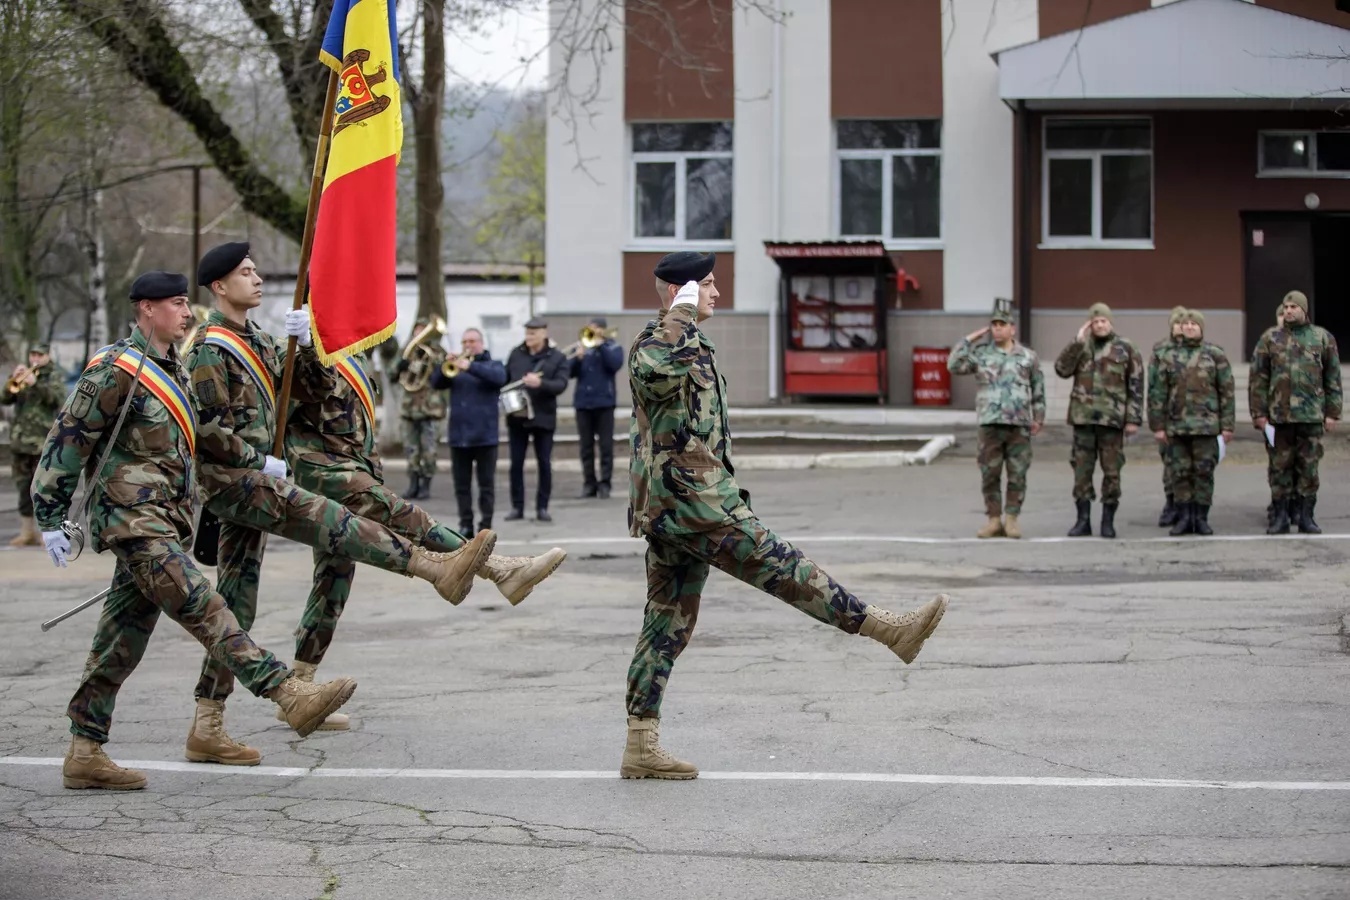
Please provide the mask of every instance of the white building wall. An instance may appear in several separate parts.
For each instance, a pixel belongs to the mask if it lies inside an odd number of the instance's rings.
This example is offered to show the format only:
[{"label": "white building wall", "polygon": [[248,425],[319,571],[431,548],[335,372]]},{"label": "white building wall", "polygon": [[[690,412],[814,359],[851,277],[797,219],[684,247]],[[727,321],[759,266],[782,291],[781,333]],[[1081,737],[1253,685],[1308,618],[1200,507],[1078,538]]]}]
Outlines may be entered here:
[{"label": "white building wall", "polygon": [[[782,59],[783,83],[782,124],[782,160],[780,196],[783,240],[820,240],[832,234],[832,170],[834,133],[831,120],[831,67],[830,4],[824,0],[780,0],[787,18],[783,33]],[[747,159],[747,164],[761,164],[758,160]]]},{"label": "white building wall", "polygon": [[757,10],[737,10],[733,30],[735,93],[735,147],[733,236],[736,256],[735,307],[738,311],[765,311],[773,305],[777,282],[777,267],[765,252],[763,241],[773,239],[780,231],[779,181],[781,170],[781,141],[776,146],[782,93],[776,81],[775,48],[786,28]]}]

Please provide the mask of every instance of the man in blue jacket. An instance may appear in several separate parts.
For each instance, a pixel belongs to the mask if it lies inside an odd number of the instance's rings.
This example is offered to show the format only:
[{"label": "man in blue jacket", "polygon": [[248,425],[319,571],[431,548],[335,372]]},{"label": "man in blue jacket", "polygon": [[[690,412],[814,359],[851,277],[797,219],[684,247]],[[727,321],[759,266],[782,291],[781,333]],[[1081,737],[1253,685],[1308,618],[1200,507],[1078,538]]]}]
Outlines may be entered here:
[{"label": "man in blue jacket", "polygon": [[498,392],[506,382],[506,370],[501,362],[492,360],[479,330],[470,327],[462,336],[462,353],[451,361],[456,374],[448,378],[439,368],[432,374],[432,388],[450,390],[449,444],[461,533],[474,534],[471,490],[475,468],[479,490],[480,529],[492,527],[495,495],[495,476],[499,439],[498,412]]},{"label": "man in blue jacket", "polygon": [[[590,350],[579,344],[571,362],[570,376],[577,379],[573,399],[580,442],[580,455],[584,484],[580,498],[599,497],[603,499],[610,497],[613,460],[613,440],[616,399],[615,375],[623,367],[624,351],[613,339],[606,337],[601,345]],[[590,319],[590,326],[602,334],[607,330],[607,322],[602,316]],[[598,438],[599,445],[600,469],[598,479],[595,467],[595,445]]]}]

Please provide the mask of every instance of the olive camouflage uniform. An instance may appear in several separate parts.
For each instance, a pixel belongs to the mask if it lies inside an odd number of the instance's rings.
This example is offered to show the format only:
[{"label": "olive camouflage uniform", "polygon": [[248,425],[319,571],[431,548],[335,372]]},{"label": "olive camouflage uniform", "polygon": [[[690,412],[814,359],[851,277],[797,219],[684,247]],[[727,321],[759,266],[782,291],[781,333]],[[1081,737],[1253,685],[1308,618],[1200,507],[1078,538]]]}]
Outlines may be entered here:
[{"label": "olive camouflage uniform", "polygon": [[[1180,342],[1180,335],[1165,340],[1157,342],[1152,349],[1147,372],[1146,391],[1150,391],[1152,385],[1158,376],[1161,357]],[[1170,445],[1163,442],[1157,442],[1162,470],[1162,478],[1165,496],[1174,497],[1174,479]]]},{"label": "olive camouflage uniform", "polygon": [[[988,517],[1000,517],[1005,510],[1009,516],[1019,516],[1025,495],[1027,474],[1032,458],[1030,426],[1044,423],[1046,405],[1043,376],[1036,352],[1016,342],[1006,352],[991,341],[975,344],[964,338],[953,349],[948,361],[948,369],[956,375],[975,374],[977,383],[978,462],[982,478],[982,490]],[[1004,504],[1002,480],[1005,462],[1007,469],[1007,496]]]},{"label": "olive camouflage uniform", "polygon": [[18,511],[21,517],[32,517],[34,513],[31,497],[32,483],[40,452],[57,414],[66,398],[66,392],[63,374],[54,363],[50,362],[36,370],[34,383],[16,392],[0,389],[0,405],[12,405],[16,407],[10,433],[10,444],[12,471],[18,494]]},{"label": "olive camouflage uniform", "polygon": [[[264,695],[287,679],[289,668],[255,644],[221,595],[198,570],[182,546],[191,534],[195,488],[189,439],[159,397],[140,386],[102,472],[88,474],[98,479],[88,525],[93,550],[111,549],[118,561],[81,682],[67,709],[73,734],[106,743],[118,690],[142,658],[161,611],[180,624],[207,649],[208,658],[237,677],[254,695]],[[83,469],[94,466],[105,450],[120,410],[132,384],[132,375],[111,364],[129,345],[140,352],[149,346],[139,331],[131,338],[117,342],[103,359],[87,370],[59,413],[42,450],[33,492],[38,524],[43,531],[58,530],[69,509]],[[172,347],[164,357],[150,356],[190,399],[191,386]]]},{"label": "olive camouflage uniform", "polygon": [[1218,463],[1218,436],[1235,428],[1235,388],[1231,366],[1223,349],[1200,338],[1182,338],[1156,357],[1148,388],[1148,418],[1150,431],[1165,432],[1173,470],[1174,498],[1179,503],[1195,503],[1204,507],[1212,506],[1215,469]]},{"label": "olive camouflage uniform", "polygon": [[694,304],[677,304],[644,327],[630,350],[629,375],[634,403],[631,436],[629,534],[647,539],[647,602],[642,629],[628,674],[627,705],[629,716],[659,718],[662,696],[674,663],[691,638],[710,566],[717,568],[780,599],[816,619],[855,634],[866,619],[865,606],[792,545],[767,529],[756,519],[734,477],[724,381],[716,368],[713,343],[698,329]]},{"label": "olive camouflage uniform", "polygon": [[1293,495],[1314,500],[1320,487],[1319,464],[1323,450],[1321,442],[1325,419],[1340,419],[1342,412],[1342,393],[1339,354],[1335,338],[1322,327],[1306,322],[1266,331],[1256,346],[1251,363],[1249,386],[1249,405],[1253,420],[1267,418],[1276,432],[1271,464],[1275,474],[1272,491],[1275,502],[1287,502]]},{"label": "olive camouflage uniform", "polygon": [[[431,478],[435,476],[441,423],[446,419],[448,410],[446,391],[427,388],[416,391],[404,391],[400,406],[403,443],[411,477]],[[439,369],[447,357],[442,347],[423,345],[431,355],[433,371]]]},{"label": "olive camouflage uniform", "polygon": [[1141,356],[1132,342],[1114,333],[1100,340],[1089,333],[1081,340],[1075,340],[1062,351],[1054,366],[1059,377],[1073,379],[1067,421],[1074,428],[1071,464],[1074,474],[1073,498],[1077,501],[1094,501],[1093,473],[1098,460],[1102,468],[1102,502],[1110,506],[1118,503],[1121,492],[1120,474],[1124,464],[1124,428],[1128,425],[1140,425],[1142,421],[1143,371]]}]

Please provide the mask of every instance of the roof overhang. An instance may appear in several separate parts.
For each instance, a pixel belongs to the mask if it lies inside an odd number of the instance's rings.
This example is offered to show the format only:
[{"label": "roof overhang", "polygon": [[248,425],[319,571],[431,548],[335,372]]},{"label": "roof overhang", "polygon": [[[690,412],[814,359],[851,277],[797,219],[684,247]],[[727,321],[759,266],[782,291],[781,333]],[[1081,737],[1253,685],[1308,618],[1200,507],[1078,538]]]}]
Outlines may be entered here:
[{"label": "roof overhang", "polygon": [[893,258],[881,241],[842,241],[786,242],[764,241],[766,254],[775,260],[783,274],[790,276],[806,273],[824,275],[849,275],[874,274],[883,276],[894,275],[897,271]]},{"label": "roof overhang", "polygon": [[997,53],[1000,97],[1006,101],[1025,101],[1030,108],[1281,108],[1338,106],[1350,99],[1350,31],[1239,0],[1180,0]]}]

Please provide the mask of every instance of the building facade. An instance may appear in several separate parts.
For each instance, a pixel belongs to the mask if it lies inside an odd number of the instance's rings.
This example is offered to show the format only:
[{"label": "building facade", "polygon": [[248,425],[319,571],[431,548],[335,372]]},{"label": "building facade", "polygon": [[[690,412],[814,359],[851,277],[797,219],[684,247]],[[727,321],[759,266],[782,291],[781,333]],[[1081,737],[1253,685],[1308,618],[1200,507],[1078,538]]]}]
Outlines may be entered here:
[{"label": "building facade", "polygon": [[[631,337],[657,305],[650,272],[658,256],[673,249],[716,250],[722,300],[710,331],[724,354],[736,404],[785,400],[785,349],[818,347],[827,366],[865,345],[885,351],[883,399],[910,403],[913,348],[948,345],[986,321],[995,297],[1015,298],[1027,342],[1051,358],[1076,331],[1089,304],[1104,300],[1116,310],[1119,331],[1147,346],[1163,334],[1167,309],[1179,303],[1205,309],[1210,336],[1244,359],[1284,292],[1297,287],[1312,297],[1314,318],[1350,345],[1350,278],[1339,250],[1350,233],[1350,132],[1339,109],[1350,95],[1350,2],[1329,0],[771,0],[751,5],[735,0],[570,0],[553,6],[551,72],[556,87],[548,132],[549,317],[565,324],[601,312]],[[839,296],[883,291],[871,276],[844,272],[807,280],[766,251],[766,245],[802,245],[809,254],[866,242],[890,255],[882,321],[850,331]],[[969,385],[956,385],[955,403],[968,401]]]}]

